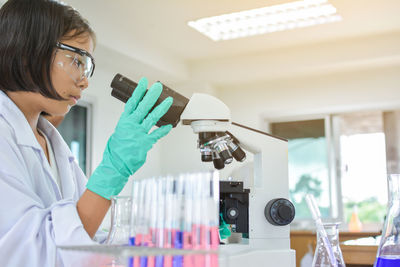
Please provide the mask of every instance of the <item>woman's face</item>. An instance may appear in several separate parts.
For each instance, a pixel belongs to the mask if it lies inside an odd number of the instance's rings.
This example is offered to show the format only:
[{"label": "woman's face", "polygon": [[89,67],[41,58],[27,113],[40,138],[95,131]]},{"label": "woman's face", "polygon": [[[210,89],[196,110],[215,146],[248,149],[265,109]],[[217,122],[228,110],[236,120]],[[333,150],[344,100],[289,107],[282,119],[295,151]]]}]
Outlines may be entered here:
[{"label": "woman's face", "polygon": [[[82,77],[79,68],[83,68],[79,59],[80,55],[71,51],[59,49],[56,49],[54,60],[51,66],[51,79],[54,87],[58,94],[66,100],[58,100],[46,98],[46,103],[43,108],[46,113],[53,115],[64,115],[69,111],[71,107],[75,105],[81,96],[83,90],[88,87],[88,79],[84,76]],[[62,40],[61,43],[72,47],[78,48],[92,54],[93,52],[93,39],[87,35],[83,36],[79,36],[72,39]]]}]

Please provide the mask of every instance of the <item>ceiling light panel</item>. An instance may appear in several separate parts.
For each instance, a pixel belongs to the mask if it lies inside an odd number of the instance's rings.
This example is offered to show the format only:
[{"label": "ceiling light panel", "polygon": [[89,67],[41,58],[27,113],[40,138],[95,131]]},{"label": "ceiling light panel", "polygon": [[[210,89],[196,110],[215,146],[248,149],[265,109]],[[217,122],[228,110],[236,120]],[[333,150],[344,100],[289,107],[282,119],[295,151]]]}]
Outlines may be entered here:
[{"label": "ceiling light panel", "polygon": [[343,18],[337,12],[336,8],[326,0],[304,0],[289,3],[227,14],[205,18],[188,22],[188,25],[215,41],[226,40],[286,30],[339,21]]}]

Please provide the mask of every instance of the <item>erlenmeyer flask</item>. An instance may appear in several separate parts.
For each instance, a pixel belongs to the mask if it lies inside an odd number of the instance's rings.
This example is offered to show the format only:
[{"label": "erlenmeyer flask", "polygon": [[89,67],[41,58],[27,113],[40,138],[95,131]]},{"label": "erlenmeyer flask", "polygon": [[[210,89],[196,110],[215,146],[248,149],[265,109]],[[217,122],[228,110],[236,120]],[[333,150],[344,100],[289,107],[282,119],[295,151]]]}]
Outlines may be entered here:
[{"label": "erlenmeyer flask", "polygon": [[108,237],[105,243],[109,245],[129,245],[130,229],[131,212],[132,204],[132,198],[129,196],[112,196],[111,199],[112,203],[111,210],[111,226]]},{"label": "erlenmeyer flask", "polygon": [[378,250],[377,254],[377,258],[374,267],[389,267],[400,266],[400,208],[400,174],[392,174],[388,176],[388,208],[384,225],[383,227],[381,241]]},{"label": "erlenmeyer flask", "polygon": [[[326,232],[334,254],[337,263],[337,267],[344,267],[346,266],[344,262],[341,250],[339,244],[339,232],[338,228],[341,223],[324,223],[323,225]],[[312,267],[331,267],[332,265],[322,239],[317,231],[317,243],[313,260]]]}]

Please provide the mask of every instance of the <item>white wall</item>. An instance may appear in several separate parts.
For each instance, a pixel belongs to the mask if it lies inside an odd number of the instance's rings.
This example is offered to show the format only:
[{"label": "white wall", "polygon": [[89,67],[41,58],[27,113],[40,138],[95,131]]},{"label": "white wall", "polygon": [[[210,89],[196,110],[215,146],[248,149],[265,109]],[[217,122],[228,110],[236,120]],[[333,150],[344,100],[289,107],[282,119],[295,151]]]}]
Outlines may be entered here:
[{"label": "white wall", "polygon": [[219,88],[217,96],[227,104],[231,109],[233,120],[262,129],[264,120],[278,120],[282,118],[317,114],[338,113],[361,110],[369,110],[399,108],[400,104],[400,65],[377,68],[364,69],[360,71],[341,72],[319,75],[280,80],[270,81],[259,84],[249,84]]}]

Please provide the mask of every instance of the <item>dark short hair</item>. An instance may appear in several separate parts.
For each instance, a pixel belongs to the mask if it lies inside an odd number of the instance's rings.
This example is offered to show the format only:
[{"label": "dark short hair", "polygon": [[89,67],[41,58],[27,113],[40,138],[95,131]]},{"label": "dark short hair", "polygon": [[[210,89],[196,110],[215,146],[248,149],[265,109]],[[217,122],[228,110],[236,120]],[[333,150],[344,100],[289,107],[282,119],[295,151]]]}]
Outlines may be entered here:
[{"label": "dark short hair", "polygon": [[5,91],[24,91],[37,92],[47,97],[55,99],[63,99],[55,90],[51,81],[50,72],[56,45],[61,39],[70,39],[80,36],[89,35],[95,42],[95,35],[88,22],[79,13],[71,7],[52,0],[9,0],[0,8],[0,90]]}]

